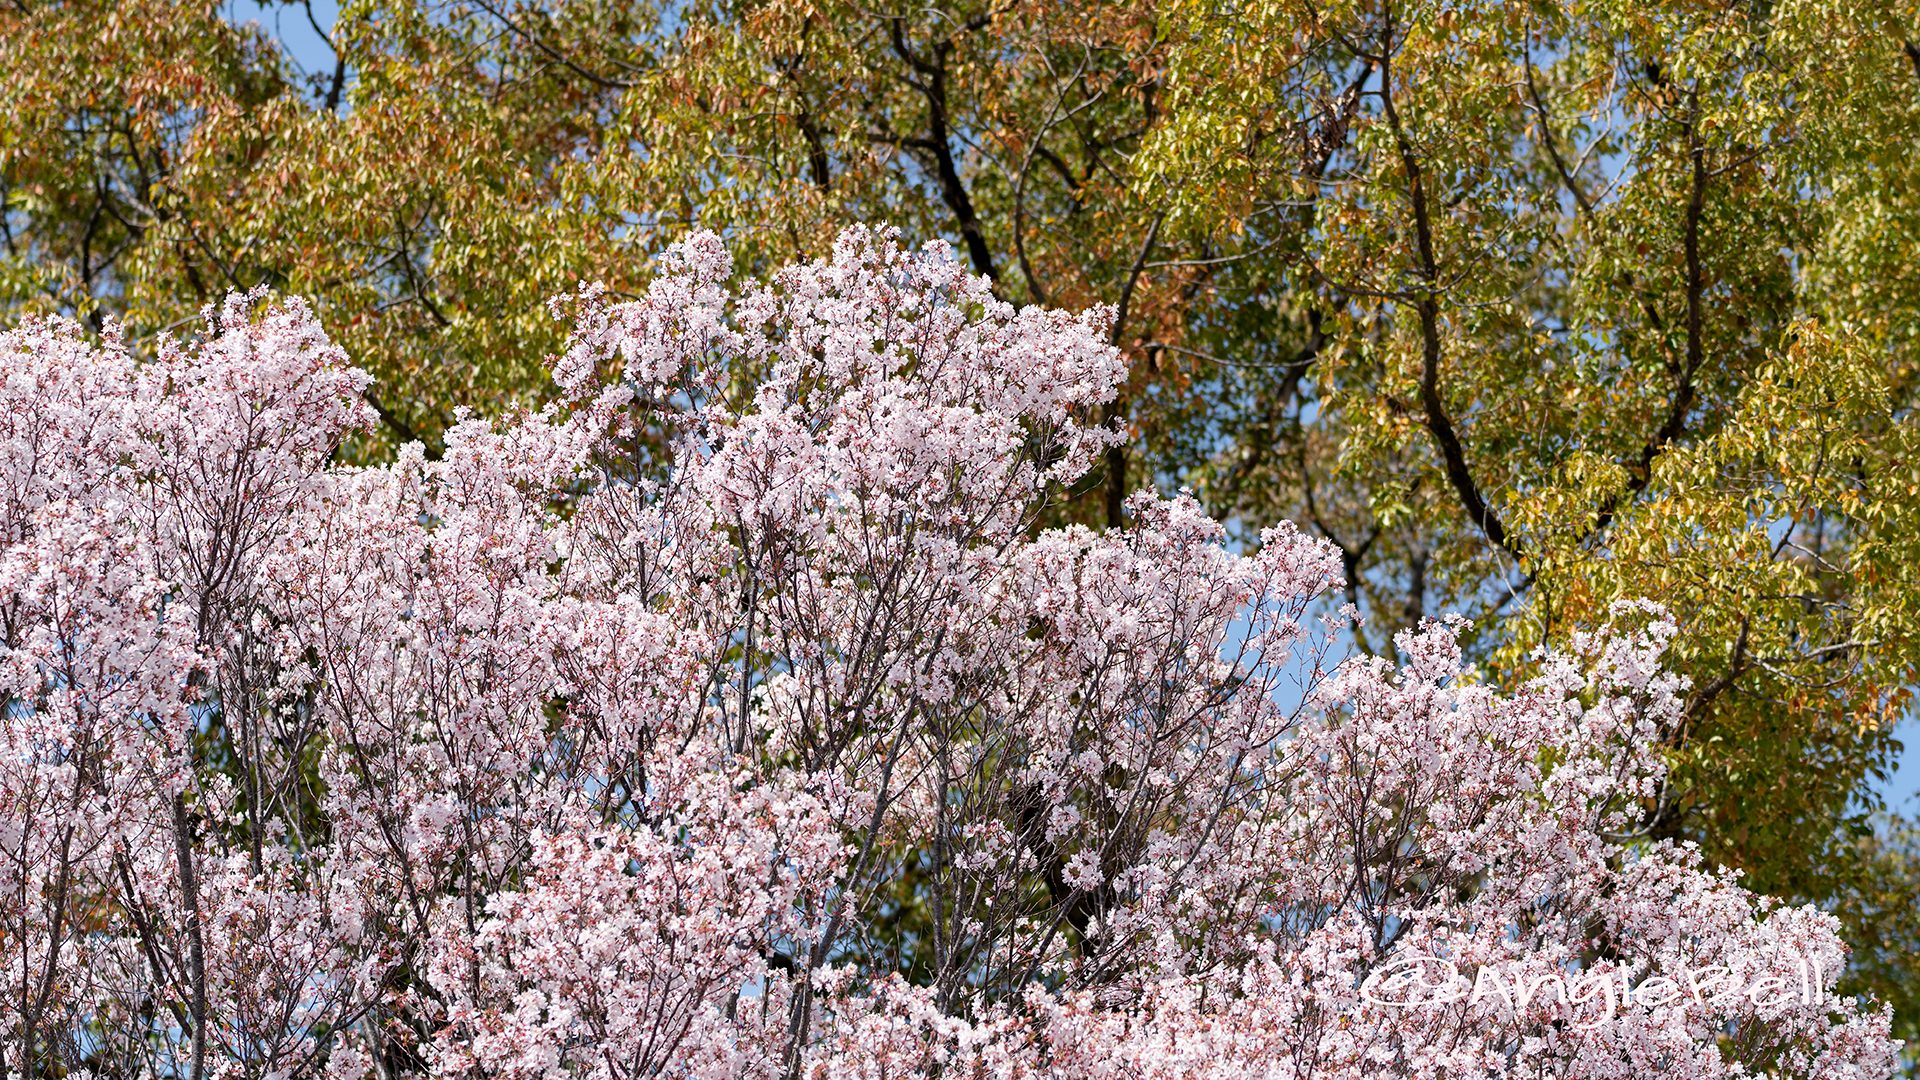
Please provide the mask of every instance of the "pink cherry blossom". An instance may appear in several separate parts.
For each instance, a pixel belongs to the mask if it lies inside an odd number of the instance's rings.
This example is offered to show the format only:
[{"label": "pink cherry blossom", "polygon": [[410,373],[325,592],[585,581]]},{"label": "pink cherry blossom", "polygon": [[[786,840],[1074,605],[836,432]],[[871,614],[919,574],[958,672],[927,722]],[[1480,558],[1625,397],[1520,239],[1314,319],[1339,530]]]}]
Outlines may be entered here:
[{"label": "pink cherry blossom", "polygon": [[62,320],[28,321],[0,336],[0,1051],[5,1075],[370,1080],[412,1076],[532,1078],[1291,1077],[1887,1077],[1895,1066],[1888,1014],[1832,994],[1847,953],[1831,916],[1752,895],[1690,850],[1636,834],[1663,772],[1656,742],[1686,687],[1660,665],[1675,627],[1656,606],[1629,603],[1509,696],[1464,666],[1452,621],[1401,635],[1403,662],[1327,657],[1338,555],[1283,523],[1241,554],[1189,495],[1135,494],[1126,530],[1041,529],[1045,509],[1119,437],[1096,422],[1124,373],[1101,311],[1013,310],[939,246],[905,252],[890,231],[852,228],[823,260],[738,289],[720,238],[700,233],[676,247],[643,297],[619,303],[592,286],[552,305],[573,323],[549,406],[498,419],[460,418],[437,457],[416,445],[373,469],[335,461],[340,441],[367,424],[366,383],[299,302],[235,295],[191,342],[163,341],[147,360]]}]

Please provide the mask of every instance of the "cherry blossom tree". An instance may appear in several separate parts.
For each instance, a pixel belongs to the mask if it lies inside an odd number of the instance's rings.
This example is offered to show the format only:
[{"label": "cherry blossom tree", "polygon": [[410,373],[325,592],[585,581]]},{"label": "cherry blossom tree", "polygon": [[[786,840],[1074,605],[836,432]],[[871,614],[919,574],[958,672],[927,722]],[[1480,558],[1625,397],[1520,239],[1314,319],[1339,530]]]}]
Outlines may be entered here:
[{"label": "cherry blossom tree", "polygon": [[1125,373],[1099,312],[1014,311],[940,248],[906,253],[887,232],[851,229],[828,258],[740,290],[717,237],[691,236],[639,300],[588,289],[554,304],[573,323],[550,406],[497,421],[463,417],[434,461],[416,445],[378,469],[337,465],[332,450],[369,418],[366,383],[299,302],[235,295],[192,344],[167,343],[146,363],[61,321],[29,321],[0,338],[0,629],[5,635],[0,773],[0,1036],[6,1076],[247,1078],[850,1077],[1888,1076],[1889,1014],[1830,994],[1845,957],[1831,917],[1753,896],[1691,852],[1636,833],[1662,774],[1656,743],[1685,686],[1659,665],[1674,628],[1657,607],[1627,603],[1515,697],[1492,692],[1463,664],[1448,622],[1401,635],[1402,668],[1374,658],[1330,664],[1316,606],[1342,579],[1338,553],[1283,524],[1242,555],[1188,496],[1134,495],[1126,530],[1040,530],[1041,513],[1114,442],[1095,419]]}]

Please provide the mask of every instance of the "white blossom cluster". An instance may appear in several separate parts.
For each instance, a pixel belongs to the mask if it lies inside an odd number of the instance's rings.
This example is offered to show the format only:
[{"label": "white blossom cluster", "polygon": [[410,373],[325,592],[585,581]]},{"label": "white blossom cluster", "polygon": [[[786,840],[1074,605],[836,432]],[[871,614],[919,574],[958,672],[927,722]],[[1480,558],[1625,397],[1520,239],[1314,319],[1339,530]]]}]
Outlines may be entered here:
[{"label": "white blossom cluster", "polygon": [[[369,423],[365,383],[300,303],[236,296],[194,345],[167,343],[150,363],[55,320],[0,334],[0,1076],[227,1078],[1164,1078],[1888,1076],[1894,1067],[1888,1015],[1830,994],[1845,960],[1832,918],[1752,896],[1687,850],[1633,835],[1662,774],[1654,743],[1684,689],[1659,664],[1673,627],[1656,608],[1628,605],[1514,697],[1494,693],[1465,670],[1449,623],[1401,636],[1406,666],[1360,659],[1323,671],[1308,611],[1341,574],[1335,553],[1283,524],[1241,556],[1190,497],[1134,496],[1127,530],[1040,529],[1042,515],[1117,437],[1094,422],[1124,373],[1100,312],[1015,311],[942,251],[903,252],[887,232],[850,229],[825,259],[737,292],[719,239],[692,236],[643,298],[617,304],[592,288],[555,305],[575,320],[551,406],[496,421],[463,418],[434,459],[416,444],[382,468],[336,464],[341,439]],[[1409,956],[1560,993],[1381,997],[1379,978]],[[1706,966],[1820,992],[1651,993]],[[1600,1006],[1564,992],[1577,980],[1623,991]]]}]

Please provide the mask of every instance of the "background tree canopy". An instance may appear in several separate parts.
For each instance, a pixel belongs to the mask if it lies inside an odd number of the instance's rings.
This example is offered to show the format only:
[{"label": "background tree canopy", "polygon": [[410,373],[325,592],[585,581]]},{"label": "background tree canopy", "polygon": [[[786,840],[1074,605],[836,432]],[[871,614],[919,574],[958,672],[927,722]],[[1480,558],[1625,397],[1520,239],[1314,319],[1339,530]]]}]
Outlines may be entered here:
[{"label": "background tree canopy", "polygon": [[312,297],[331,334],[380,379],[369,392],[387,438],[353,448],[368,459],[415,437],[433,447],[459,407],[495,412],[546,393],[541,364],[565,325],[527,313],[586,279],[634,294],[654,253],[696,224],[727,235],[745,275],[819,253],[844,223],[887,220],[915,239],[943,237],[1015,304],[1109,305],[1131,375],[1109,417],[1133,437],[1065,496],[1057,515],[1115,525],[1133,486],[1188,486],[1247,537],[1286,517],[1338,544],[1368,651],[1429,613],[1464,611],[1478,622],[1471,650],[1503,681],[1525,678],[1534,650],[1596,625],[1616,598],[1656,597],[1684,629],[1669,660],[1693,680],[1682,720],[1665,733],[1674,779],[1645,812],[1645,835],[1693,839],[1758,890],[1830,904],[1848,920],[1861,984],[1895,1003],[1909,1039],[1920,1033],[1912,903],[1920,877],[1910,828],[1874,828],[1871,779],[1885,770],[1920,657],[1920,385],[1920,162],[1920,12],[1910,0],[1456,3],[1371,0],[944,0],[890,10],[842,0],[352,2],[326,27],[333,67],[303,77],[262,32],[176,0],[0,2],[0,293],[10,307],[122,320],[135,346],[188,324],[228,290],[261,284]]}]

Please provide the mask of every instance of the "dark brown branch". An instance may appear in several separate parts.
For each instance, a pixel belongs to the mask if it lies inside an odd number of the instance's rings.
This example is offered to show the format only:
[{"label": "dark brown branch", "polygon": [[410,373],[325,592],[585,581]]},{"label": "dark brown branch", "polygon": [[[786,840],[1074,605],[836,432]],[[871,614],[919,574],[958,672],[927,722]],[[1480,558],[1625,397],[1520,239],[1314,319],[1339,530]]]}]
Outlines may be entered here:
[{"label": "dark brown branch", "polygon": [[803,111],[796,116],[796,123],[809,147],[809,166],[812,180],[817,188],[823,192],[831,189],[830,161],[821,131],[809,112]]},{"label": "dark brown branch", "polygon": [[1014,187],[1011,226],[1016,258],[1027,285],[1031,302],[1043,305],[1048,302],[1048,293],[1035,272],[1026,247],[1025,193],[1033,159],[1040,154],[1067,180],[1070,216],[1077,210],[1080,197],[1080,185],[1075,182],[1058,157],[1046,149],[1044,143],[1055,125],[1069,87],[1083,75],[1088,61],[1084,59],[1073,75],[1064,81],[1055,97],[1039,130],[1035,133],[1021,162]]},{"label": "dark brown branch", "polygon": [[[1124,506],[1127,493],[1126,482],[1127,446],[1123,443],[1108,448],[1105,455],[1106,470],[1105,497],[1106,519],[1109,528],[1118,529],[1124,526]],[[1123,418],[1117,401],[1108,405],[1103,417],[1103,425],[1112,426]]]},{"label": "dark brown branch", "polygon": [[88,295],[92,295],[94,269],[92,259],[92,244],[104,212],[104,204],[107,196],[102,183],[96,180],[94,204],[81,238],[80,249],[80,275],[83,286],[87,291]]},{"label": "dark brown branch", "polygon": [[[116,854],[115,866],[125,891],[125,904],[144,953],[157,984],[178,989],[179,981],[165,963],[165,958],[158,945],[151,921],[146,915],[133,884],[128,860],[124,854]],[[179,999],[181,995],[176,993],[171,995],[159,995],[183,1032],[192,1032],[193,1025]]]},{"label": "dark brown branch", "polygon": [[62,830],[59,858],[59,871],[49,897],[42,900],[53,908],[46,935],[49,945],[38,988],[20,1010],[22,1034],[20,1041],[23,1053],[23,1076],[30,1077],[36,1051],[37,1031],[46,1017],[60,970],[59,959],[61,951],[59,945],[65,933],[65,925],[69,912],[74,862],[72,846],[76,831],[75,826],[69,825]]},{"label": "dark brown branch", "polygon": [[921,91],[928,104],[928,138],[907,143],[928,151],[943,201],[957,220],[972,266],[977,273],[997,279],[990,250],[969,193],[959,175],[949,141],[945,59],[952,47],[951,38],[934,43],[931,61],[920,58],[907,44],[902,31],[902,18],[889,19],[889,32],[895,52],[915,70],[927,76],[925,84],[908,81]]},{"label": "dark brown branch", "polygon": [[1048,304],[1048,292],[1041,283],[1033,267],[1024,242],[1025,226],[1024,190],[1026,176],[1024,168],[1017,181],[1011,222],[1017,262],[1028,287],[1029,297],[1034,304],[1044,305]]},{"label": "dark brown branch", "polygon": [[1044,146],[1037,146],[1035,154],[1050,165],[1070,191],[1069,214],[1077,211],[1081,204],[1081,196],[1086,182],[1091,176],[1092,168],[1088,169],[1084,175],[1076,177],[1065,160],[1052,150]]},{"label": "dark brown branch", "polygon": [[1530,53],[1523,49],[1526,85],[1538,117],[1542,134],[1542,145],[1547,151],[1566,188],[1570,192],[1582,214],[1590,219],[1593,213],[1593,205],[1560,152],[1553,133],[1549,115],[1537,87]]},{"label": "dark brown branch", "polygon": [[1325,539],[1334,545],[1341,555],[1343,567],[1343,583],[1348,602],[1357,608],[1359,603],[1360,565],[1381,535],[1383,530],[1377,523],[1370,529],[1365,539],[1355,546],[1345,542],[1326,524],[1317,506],[1311,474],[1307,469],[1303,450],[1300,463],[1304,497],[1309,520]]},{"label": "dark brown branch", "polygon": [[[1301,384],[1329,340],[1323,330],[1324,313],[1319,306],[1309,305],[1307,312],[1308,335],[1295,357],[1278,366],[1282,369],[1279,391],[1270,400],[1264,424],[1254,425],[1251,439],[1237,440],[1244,450],[1227,480],[1228,499],[1236,502],[1246,480],[1275,441],[1272,432],[1297,397]],[[1319,131],[1303,135],[1301,153],[1303,177],[1317,185],[1324,177],[1331,159],[1344,146],[1361,101],[1363,87],[1375,67],[1370,59],[1342,93],[1321,107]],[[1378,530],[1353,554],[1320,523],[1316,521],[1323,534],[1341,549],[1346,566],[1349,597],[1357,603],[1358,562],[1377,538]],[[1298,206],[1296,216],[1297,237],[1304,243],[1312,228],[1318,196],[1317,192]],[[1306,475],[1303,457],[1301,467],[1310,514],[1314,512],[1310,478]],[[1255,250],[1262,251],[1284,239],[1278,237]],[[1235,367],[1231,362],[1209,357],[1211,362]]]},{"label": "dark brown branch", "polygon": [[[1682,231],[1686,271],[1685,275],[1687,349],[1685,363],[1675,372],[1676,384],[1666,417],[1630,467],[1625,496],[1636,495],[1650,485],[1652,462],[1671,444],[1685,434],[1688,416],[1697,398],[1695,379],[1704,360],[1702,303],[1705,277],[1700,262],[1700,231],[1708,175],[1703,144],[1699,140],[1695,123],[1698,110],[1696,91],[1692,118],[1688,124],[1689,154],[1692,170],[1692,182]],[[1579,539],[1582,544],[1609,528],[1621,497],[1615,495],[1604,504],[1593,525]]]},{"label": "dark brown branch", "polygon": [[[1364,85],[1374,69],[1374,63],[1370,60],[1365,62],[1359,74],[1342,94],[1322,110],[1322,121],[1319,131],[1302,142],[1302,171],[1305,178],[1317,184],[1322,180],[1334,154],[1344,146],[1360,104]],[[1313,200],[1309,200],[1303,211],[1310,212]]]},{"label": "dark brown branch", "polygon": [[328,112],[337,112],[343,88],[346,71],[346,62],[343,55],[336,54],[336,64],[328,93],[325,100],[325,107]]},{"label": "dark brown branch", "polygon": [[1520,550],[1486,502],[1469,469],[1463,447],[1438,387],[1441,350],[1438,295],[1439,274],[1422,168],[1394,103],[1391,68],[1392,22],[1385,28],[1388,38],[1379,57],[1383,106],[1405,171],[1413,211],[1419,264],[1416,271],[1427,285],[1416,301],[1424,347],[1420,388],[1425,424],[1442,454],[1447,477],[1468,516],[1494,544],[1519,558]]},{"label": "dark brown branch", "polygon": [[1695,717],[1698,711],[1711,703],[1733,686],[1738,679],[1753,666],[1748,656],[1749,635],[1751,616],[1744,616],[1729,658],[1727,670],[1715,679],[1699,688],[1688,700],[1682,714],[1689,720]]},{"label": "dark brown branch", "polygon": [[1700,256],[1700,232],[1707,178],[1704,147],[1699,139],[1696,125],[1698,110],[1696,91],[1692,120],[1688,124],[1689,154],[1692,171],[1692,180],[1683,228],[1683,245],[1686,277],[1685,288],[1686,310],[1686,360],[1678,373],[1674,393],[1667,417],[1642,452],[1635,471],[1636,492],[1646,485],[1653,457],[1685,432],[1687,416],[1696,400],[1695,378],[1704,361],[1703,322],[1703,299],[1704,279]]},{"label": "dark brown branch", "polygon": [[1403,611],[1403,623],[1410,629],[1418,629],[1425,614],[1425,596],[1430,553],[1422,547],[1415,550],[1409,558],[1410,575],[1407,602]]},{"label": "dark brown branch", "polygon": [[190,1050],[191,1062],[188,1080],[201,1080],[205,1075],[207,990],[202,929],[190,823],[183,794],[175,794],[173,801],[172,816],[188,942],[189,1014],[192,1024]]},{"label": "dark brown branch", "polygon": [[1046,824],[1051,808],[1040,785],[1034,784],[1015,792],[1008,800],[1018,822],[1018,835],[1039,866],[1050,901],[1059,913],[1058,917],[1074,930],[1078,942],[1084,953],[1088,944],[1088,933],[1092,920],[1106,905],[1111,890],[1105,886],[1091,891],[1069,884],[1065,878],[1066,858],[1048,838]]},{"label": "dark brown branch", "polygon": [[633,88],[635,84],[624,80],[611,79],[597,74],[578,65],[536,35],[519,25],[508,15],[492,6],[485,0],[478,0],[480,8],[497,19],[553,61],[578,76],[604,89],[625,90]]},{"label": "dark brown branch", "polygon": [[816,121],[797,72],[805,57],[805,43],[809,36],[813,22],[809,17],[803,24],[801,31],[802,50],[789,60],[780,61],[777,66],[787,82],[793,84],[795,96],[799,98],[802,107],[795,117],[795,122],[809,148],[809,168],[814,185],[824,192],[831,188],[830,160],[821,129]]},{"label": "dark brown branch", "polygon": [[405,218],[403,214],[395,219],[400,235],[401,245],[397,253],[399,266],[415,298],[442,329],[451,325],[436,303],[426,293],[424,283],[416,273],[411,256],[413,232],[406,224]]},{"label": "dark brown branch", "polygon": [[422,441],[416,431],[397,413],[384,406],[369,387],[362,394],[363,398],[375,411],[383,423],[387,426],[404,442]]},{"label": "dark brown branch", "polygon": [[346,61],[338,46],[329,32],[321,27],[313,11],[311,0],[306,0],[303,4],[308,21],[316,33],[336,56],[336,62],[329,89],[325,99],[325,110],[331,113],[337,111],[344,84]]},{"label": "dark brown branch", "polygon": [[1156,243],[1161,228],[1167,215],[1167,211],[1163,210],[1156,214],[1139,249],[1136,257],[1122,285],[1110,334],[1110,343],[1119,346],[1128,315],[1132,297],[1149,255]]},{"label": "dark brown branch", "polygon": [[1696,142],[1692,150],[1693,182],[1686,214],[1683,239],[1686,267],[1686,321],[1687,343],[1686,362],[1678,372],[1673,396],[1665,419],[1639,455],[1629,481],[1629,492],[1637,493],[1649,484],[1652,461],[1669,445],[1685,433],[1688,415],[1697,399],[1695,379],[1704,359],[1702,299],[1703,281],[1699,251],[1699,232],[1706,181],[1703,150]]},{"label": "dark brown branch", "polygon": [[[1567,189],[1571,194],[1583,216],[1591,223],[1594,211],[1593,203],[1579,183],[1561,153],[1553,133],[1550,116],[1538,91],[1533,74],[1534,69],[1529,55],[1525,67],[1527,87],[1539,118],[1542,135],[1542,143]],[[1643,311],[1655,332],[1664,332],[1665,324],[1648,296],[1640,292],[1639,299]],[[1620,277],[1622,284],[1632,292],[1636,286],[1634,275],[1629,271],[1621,270]]]},{"label": "dark brown branch", "polygon": [[[1274,431],[1285,419],[1288,408],[1296,402],[1301,384],[1329,340],[1323,330],[1324,314],[1318,306],[1307,309],[1308,335],[1300,350],[1289,360],[1269,366],[1279,367],[1282,371],[1278,392],[1271,396],[1261,422],[1252,424],[1236,440],[1237,460],[1223,483],[1223,508],[1217,513],[1225,517],[1224,506],[1237,505],[1247,481],[1277,441]],[[1311,478],[1307,475],[1303,452],[1301,467],[1309,514],[1314,514]],[[1357,562],[1348,567],[1349,595],[1355,597]],[[1256,366],[1251,364],[1241,365],[1216,357],[1202,356],[1210,362],[1226,366]],[[1321,525],[1321,532],[1345,552],[1346,548]],[[1297,434],[1298,425],[1296,413],[1295,428]]]},{"label": "dark brown branch", "polygon": [[1683,237],[1686,265],[1686,318],[1687,352],[1685,369],[1676,392],[1675,406],[1662,430],[1663,440],[1670,440],[1684,429],[1685,410],[1691,406],[1694,394],[1692,381],[1701,364],[1703,356],[1702,327],[1702,300],[1703,278],[1700,265],[1699,232],[1707,177],[1704,148],[1698,133],[1698,90],[1692,93],[1692,105],[1688,128],[1689,150],[1692,169],[1692,181]]}]

